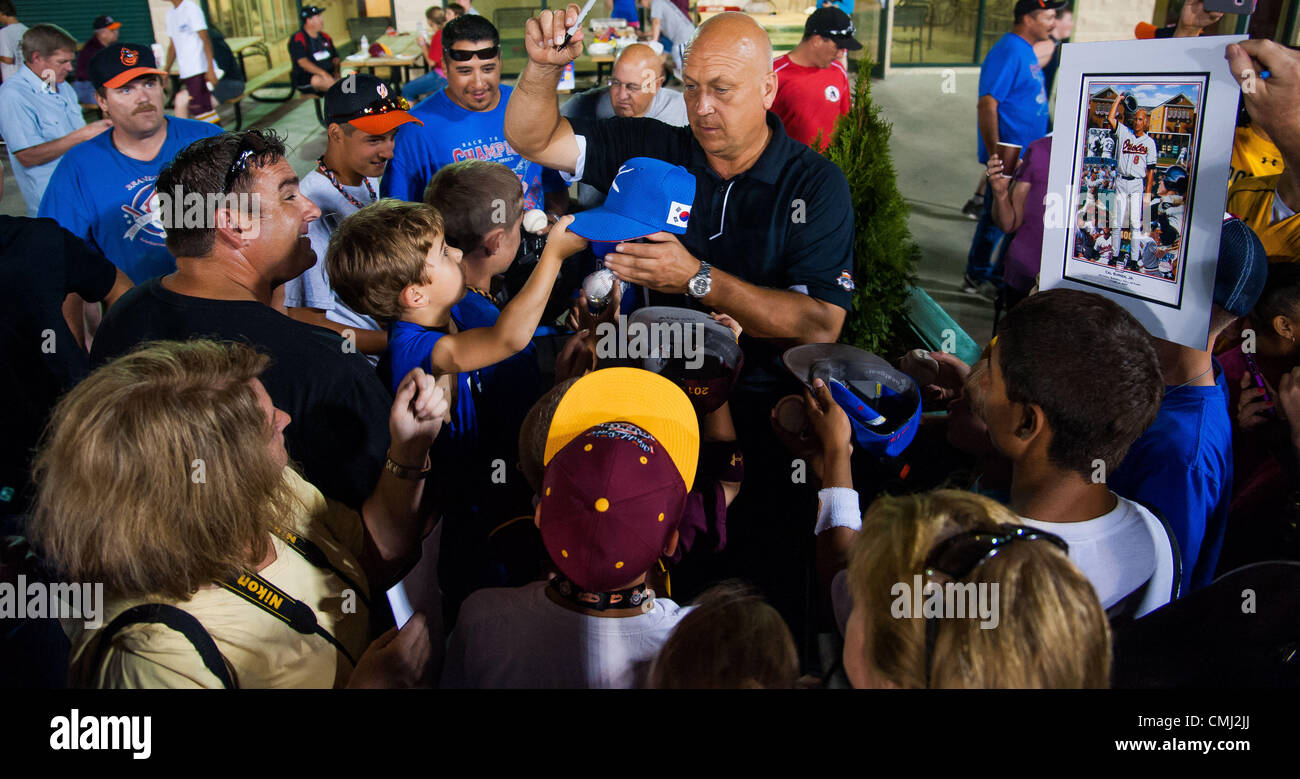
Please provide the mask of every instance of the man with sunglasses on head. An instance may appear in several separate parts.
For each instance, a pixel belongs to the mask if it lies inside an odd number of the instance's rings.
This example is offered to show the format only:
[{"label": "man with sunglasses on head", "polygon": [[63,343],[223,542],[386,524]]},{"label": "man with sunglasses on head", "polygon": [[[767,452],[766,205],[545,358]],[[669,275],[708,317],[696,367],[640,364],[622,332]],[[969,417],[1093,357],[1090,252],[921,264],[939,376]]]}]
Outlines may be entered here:
[{"label": "man with sunglasses on head", "polygon": [[419,203],[432,176],[443,166],[469,158],[498,162],[510,168],[521,180],[525,196],[525,209],[544,209],[558,214],[567,210],[567,190],[556,174],[543,181],[543,167],[520,156],[505,139],[504,124],[505,110],[513,88],[501,85],[501,50],[498,30],[482,16],[467,13],[447,23],[441,33],[448,86],[415,106],[411,114],[423,121],[423,126],[409,127],[398,132],[393,159],[381,182],[381,195]]},{"label": "man with sunglasses on head", "polygon": [[285,284],[284,304],[290,317],[300,321],[331,329],[355,340],[356,350],[367,355],[381,355],[387,346],[386,330],[370,317],[355,312],[341,300],[330,284],[324,261],[331,237],[343,218],[378,200],[379,181],[392,157],[395,137],[401,124],[422,123],[407,112],[407,101],[393,93],[383,81],[368,74],[356,74],[333,84],[323,100],[327,124],[327,148],[314,169],[304,176],[299,188],[322,212],[307,228],[316,263],[310,269]]},{"label": "man with sunglasses on head", "polygon": [[70,150],[55,169],[40,207],[40,217],[49,217],[105,255],[136,284],[175,270],[175,262],[166,245],[166,235],[156,207],[155,182],[162,167],[195,139],[220,134],[220,128],[209,123],[164,115],[163,70],[158,68],[150,47],[122,42],[107,47],[93,58],[89,69],[99,107],[113,129]]},{"label": "man with sunglasses on head", "polygon": [[389,440],[388,418],[392,397],[369,363],[336,332],[294,320],[271,306],[274,289],[307,271],[316,261],[307,232],[321,212],[301,191],[282,140],[270,130],[251,130],[200,139],[179,153],[158,178],[159,191],[174,197],[201,198],[201,213],[193,215],[187,206],[183,221],[175,207],[164,210],[168,247],[176,257],[176,272],[146,281],[121,297],[105,318],[91,352],[92,365],[99,366],[147,341],[205,338],[248,343],[272,359],[262,380],[274,405],[292,416],[284,435],[289,456],[302,467],[305,477],[330,497],[358,510],[371,494],[384,467]]},{"label": "man with sunglasses on head", "polygon": [[[634,44],[622,50],[615,62],[608,86],[590,90],[573,96],[560,107],[561,115],[569,119],[580,118],[586,120],[607,119],[613,117],[642,117],[657,120],[673,126],[682,127],[688,124],[685,102],[680,92],[665,87],[660,59],[648,45]],[[592,186],[578,182],[577,210],[585,210],[599,206],[604,200],[603,194]]]}]

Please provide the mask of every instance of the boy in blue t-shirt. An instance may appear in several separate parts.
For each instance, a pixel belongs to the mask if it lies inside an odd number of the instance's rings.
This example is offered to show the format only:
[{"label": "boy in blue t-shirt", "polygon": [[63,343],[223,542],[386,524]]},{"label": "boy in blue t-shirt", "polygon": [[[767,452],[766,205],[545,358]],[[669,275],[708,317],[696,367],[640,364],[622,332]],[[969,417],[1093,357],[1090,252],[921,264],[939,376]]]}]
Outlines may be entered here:
[{"label": "boy in blue t-shirt", "polygon": [[[494,162],[467,159],[442,168],[431,180],[423,199],[443,216],[446,242],[461,251],[467,292],[452,310],[452,318],[464,329],[493,326],[500,318],[499,297],[493,294],[493,280],[506,272],[514,262],[521,243],[524,202],[519,180],[509,168]],[[528,410],[541,394],[541,380],[536,347],[531,343],[519,353],[480,371],[484,404],[496,413],[485,419],[480,437],[487,440],[494,453],[513,463],[519,428]]]},{"label": "boy in blue t-shirt", "polygon": [[505,491],[500,489],[506,455],[493,450],[481,433],[480,418],[498,420],[512,411],[487,405],[495,376],[488,369],[528,348],[564,260],[586,246],[588,241],[566,230],[573,217],[565,217],[552,228],[540,259],[525,285],[488,325],[480,309],[457,306],[468,294],[461,251],[446,243],[446,228],[440,212],[429,204],[383,199],[348,216],[338,226],[326,258],[328,275],[336,292],[349,307],[388,326],[388,347],[379,365],[380,376],[393,388],[416,366],[436,376],[451,400],[450,415],[430,455],[439,474],[431,497],[444,520],[442,548],[454,547],[454,553],[440,556],[440,576],[450,622],[460,600],[479,587],[504,584],[483,555],[488,531],[475,521],[479,507]]}]

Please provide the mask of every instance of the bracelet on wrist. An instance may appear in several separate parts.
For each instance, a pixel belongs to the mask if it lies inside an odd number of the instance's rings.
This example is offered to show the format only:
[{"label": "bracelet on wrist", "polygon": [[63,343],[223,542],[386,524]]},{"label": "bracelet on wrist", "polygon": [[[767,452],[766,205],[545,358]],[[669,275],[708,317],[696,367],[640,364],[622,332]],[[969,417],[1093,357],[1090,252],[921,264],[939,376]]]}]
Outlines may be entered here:
[{"label": "bracelet on wrist", "polygon": [[431,457],[426,453],[423,465],[419,467],[411,467],[397,462],[392,458],[390,449],[386,457],[385,470],[400,479],[414,481],[422,480],[431,470]]}]

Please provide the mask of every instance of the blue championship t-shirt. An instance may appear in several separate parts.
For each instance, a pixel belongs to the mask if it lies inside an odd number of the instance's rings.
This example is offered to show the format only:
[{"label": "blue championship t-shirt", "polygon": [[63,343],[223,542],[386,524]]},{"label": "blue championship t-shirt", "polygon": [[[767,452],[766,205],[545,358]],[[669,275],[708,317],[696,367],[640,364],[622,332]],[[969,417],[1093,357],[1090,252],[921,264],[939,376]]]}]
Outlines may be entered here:
[{"label": "blue championship t-shirt", "polygon": [[166,233],[156,209],[155,182],[162,167],[195,140],[222,133],[215,124],[167,116],[166,139],[154,159],[146,162],[127,157],[114,147],[110,132],[105,132],[72,148],[66,153],[51,177],[40,207],[40,216],[51,218],[101,252],[136,284],[175,271],[175,260],[165,246]]},{"label": "blue championship t-shirt", "polygon": [[[1000,141],[1024,147],[1045,135],[1049,124],[1048,98],[1043,73],[1031,44],[1015,33],[1005,33],[987,54],[980,71],[979,97],[992,96],[998,103],[998,128]],[[979,161],[987,164],[988,155],[977,129],[977,141]]]},{"label": "blue championship t-shirt", "polygon": [[476,159],[501,163],[512,170],[521,180],[525,198],[525,209],[545,209],[542,176],[544,167],[520,157],[506,140],[503,131],[505,111],[513,88],[502,84],[497,108],[483,112],[470,111],[452,102],[444,90],[436,93],[413,107],[409,113],[424,122],[423,126],[407,124],[398,129],[393,155],[381,182],[381,195],[414,202],[422,202],[425,189],[433,175],[443,166],[463,160]]}]

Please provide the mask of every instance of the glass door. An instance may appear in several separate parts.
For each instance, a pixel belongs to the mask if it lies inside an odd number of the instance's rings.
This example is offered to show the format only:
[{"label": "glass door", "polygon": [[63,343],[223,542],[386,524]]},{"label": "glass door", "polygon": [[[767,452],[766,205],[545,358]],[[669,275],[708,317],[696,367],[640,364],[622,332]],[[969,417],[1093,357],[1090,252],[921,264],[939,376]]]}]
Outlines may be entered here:
[{"label": "glass door", "polygon": [[898,0],[893,11],[891,64],[895,66],[972,64],[978,35],[982,0]]}]

